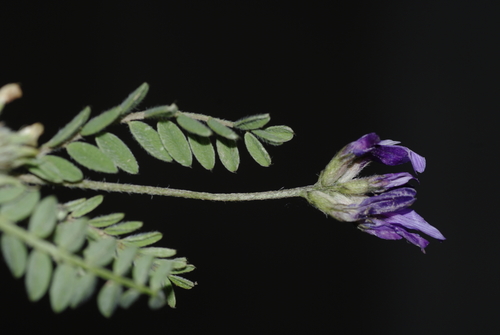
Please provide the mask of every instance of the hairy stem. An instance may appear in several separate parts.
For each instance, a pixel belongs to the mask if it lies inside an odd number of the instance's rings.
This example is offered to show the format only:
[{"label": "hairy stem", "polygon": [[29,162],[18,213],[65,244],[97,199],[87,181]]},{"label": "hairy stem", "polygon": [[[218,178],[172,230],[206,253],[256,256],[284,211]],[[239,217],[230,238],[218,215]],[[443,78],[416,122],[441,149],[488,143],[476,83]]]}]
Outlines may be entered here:
[{"label": "hairy stem", "polygon": [[[259,200],[278,199],[296,197],[304,197],[307,192],[311,190],[313,186],[300,187],[296,188],[273,191],[245,193],[213,193],[192,191],[177,189],[166,188],[147,186],[128,184],[123,184],[86,180],[76,183],[61,183],[65,187],[98,190],[112,192],[122,192],[140,194],[155,195],[186,198],[203,200],[220,201],[252,201]],[[28,183],[41,185],[46,184],[44,181],[32,175],[23,175],[19,178]]]}]

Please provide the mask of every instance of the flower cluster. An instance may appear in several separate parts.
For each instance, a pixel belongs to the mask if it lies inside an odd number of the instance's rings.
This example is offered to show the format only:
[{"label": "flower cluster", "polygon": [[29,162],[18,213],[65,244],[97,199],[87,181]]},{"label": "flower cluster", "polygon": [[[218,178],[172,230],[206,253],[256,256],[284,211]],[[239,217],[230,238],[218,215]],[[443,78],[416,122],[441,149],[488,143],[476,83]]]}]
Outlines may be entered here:
[{"label": "flower cluster", "polygon": [[373,161],[392,166],[410,162],[416,172],[424,172],[426,165],[425,158],[391,140],[382,140],[374,133],[370,133],[344,147],[332,160],[321,174],[318,182],[313,189],[307,195],[308,201],[322,211],[340,221],[352,222],[356,223],[358,228],[365,232],[387,240],[398,240],[404,238],[423,250],[430,243],[414,231],[420,232],[439,240],[445,240],[444,236],[434,227],[429,224],[419,215],[409,208],[415,201],[416,191],[406,185],[411,179],[415,179],[411,174],[404,172],[387,174],[361,178],[356,178],[363,168]]}]

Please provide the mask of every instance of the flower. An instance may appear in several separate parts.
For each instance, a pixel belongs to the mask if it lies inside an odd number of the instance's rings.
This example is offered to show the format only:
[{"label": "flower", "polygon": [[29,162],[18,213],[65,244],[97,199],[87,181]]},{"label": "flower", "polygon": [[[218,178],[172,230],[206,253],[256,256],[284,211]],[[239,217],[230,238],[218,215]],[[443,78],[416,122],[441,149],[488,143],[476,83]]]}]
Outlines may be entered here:
[{"label": "flower", "polygon": [[392,166],[410,162],[416,172],[422,173],[425,169],[426,159],[393,140],[382,140],[374,133],[370,133],[344,147],[330,162],[320,176],[318,182],[306,196],[310,203],[330,216],[340,221],[354,222],[360,230],[383,239],[396,240],[404,238],[408,241],[420,247],[422,252],[429,243],[416,232],[420,232],[439,240],[445,240],[444,236],[414,211],[408,208],[416,201],[416,191],[406,185],[410,180],[415,179],[410,173],[404,172],[356,178],[363,168],[373,161]]}]

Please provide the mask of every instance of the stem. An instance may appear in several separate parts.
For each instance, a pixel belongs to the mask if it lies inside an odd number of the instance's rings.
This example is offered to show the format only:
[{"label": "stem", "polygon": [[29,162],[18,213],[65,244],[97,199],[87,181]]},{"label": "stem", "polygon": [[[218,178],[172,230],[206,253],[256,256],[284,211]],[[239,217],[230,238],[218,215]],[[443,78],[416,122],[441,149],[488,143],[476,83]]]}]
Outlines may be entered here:
[{"label": "stem", "polygon": [[106,280],[112,280],[127,287],[133,288],[144,294],[154,295],[156,292],[146,286],[137,284],[132,280],[118,275],[107,269],[90,265],[81,258],[77,256],[60,249],[55,245],[39,238],[31,234],[24,229],[10,222],[4,218],[0,216],[0,229],[4,231],[5,233],[10,234],[18,238],[28,245],[50,255],[53,259],[58,261],[60,260],[84,269]]},{"label": "stem", "polygon": [[[313,186],[300,187],[296,188],[273,191],[246,193],[215,193],[201,192],[177,189],[166,188],[147,186],[128,184],[123,184],[86,180],[76,183],[62,183],[61,185],[72,188],[99,190],[111,192],[125,192],[129,193],[142,194],[166,196],[215,201],[252,201],[259,200],[278,199],[296,197],[304,197],[307,191],[311,190]],[[22,175],[18,177],[25,182],[33,184],[43,185],[47,183],[32,175]]]}]

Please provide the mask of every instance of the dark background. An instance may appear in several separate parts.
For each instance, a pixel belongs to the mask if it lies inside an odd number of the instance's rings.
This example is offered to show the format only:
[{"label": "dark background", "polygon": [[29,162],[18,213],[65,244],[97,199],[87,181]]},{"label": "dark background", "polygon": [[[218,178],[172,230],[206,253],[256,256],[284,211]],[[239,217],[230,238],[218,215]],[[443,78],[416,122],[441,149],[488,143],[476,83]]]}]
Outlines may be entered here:
[{"label": "dark background", "polygon": [[[211,173],[195,163],[191,169],[156,161],[142,154],[133,140],[128,142],[140,160],[140,176],[91,176],[96,179],[216,192],[251,192],[314,184],[317,175],[340,147],[368,132],[377,132],[382,138],[397,140],[427,158],[428,169],[419,177],[417,211],[448,238],[443,244],[432,239],[425,255],[405,241],[385,241],[360,232],[351,225],[329,219],[299,198],[253,203],[217,203],[147,196],[107,195],[100,212],[126,211],[129,220],[144,220],[146,230],[157,229],[165,233],[160,245],[174,248],[198,267],[189,277],[200,284],[190,291],[177,290],[178,307],[151,312],[143,298],[129,310],[118,310],[109,321],[97,312],[95,297],[83,307],[54,316],[47,297],[35,304],[27,301],[23,280],[15,280],[2,263],[1,322],[4,329],[51,331],[163,332],[169,334],[199,334],[214,331],[241,334],[310,333],[377,334],[497,334],[500,329],[498,321],[500,290],[497,200],[498,135],[495,116],[498,112],[499,12],[492,1],[392,1],[331,3],[317,6],[312,2],[281,5],[274,2],[195,2],[111,1],[82,5],[66,2],[19,2],[1,5],[0,83],[21,82],[25,96],[5,108],[1,118],[13,129],[39,121],[45,125],[44,142],[88,104],[95,114],[116,105],[145,80],[152,86],[142,108],[176,102],[181,109],[233,120],[256,113],[271,113],[273,125],[286,124],[296,130],[297,138],[281,147],[269,148],[274,164],[266,169],[255,164],[247,153],[242,154],[242,164],[237,174],[228,173],[219,162]],[[96,194],[89,191],[48,190],[63,200]],[[408,165],[395,168],[372,166],[366,174],[412,170]],[[130,140],[125,128],[114,132]]]}]

